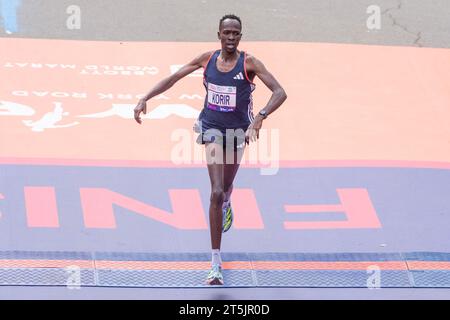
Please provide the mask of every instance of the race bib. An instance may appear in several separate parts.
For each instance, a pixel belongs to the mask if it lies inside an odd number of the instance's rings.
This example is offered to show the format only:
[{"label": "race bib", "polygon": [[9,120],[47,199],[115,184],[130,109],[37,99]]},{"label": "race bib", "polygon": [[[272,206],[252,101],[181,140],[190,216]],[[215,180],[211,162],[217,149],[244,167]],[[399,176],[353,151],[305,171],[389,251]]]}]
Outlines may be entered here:
[{"label": "race bib", "polygon": [[236,106],[236,95],[237,89],[233,86],[223,86],[215,85],[211,83],[208,83],[208,108],[214,110],[224,112],[231,112],[235,110]]}]

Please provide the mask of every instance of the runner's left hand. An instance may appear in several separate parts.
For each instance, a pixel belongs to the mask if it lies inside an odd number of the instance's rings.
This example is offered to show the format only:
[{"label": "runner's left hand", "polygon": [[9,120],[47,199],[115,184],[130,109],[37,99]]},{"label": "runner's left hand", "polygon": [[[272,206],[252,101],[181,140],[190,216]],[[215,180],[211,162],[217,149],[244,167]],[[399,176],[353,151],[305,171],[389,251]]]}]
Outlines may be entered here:
[{"label": "runner's left hand", "polygon": [[256,142],[259,137],[259,130],[261,129],[263,120],[261,117],[257,116],[252,123],[251,123],[246,132],[246,136],[245,139],[247,144],[249,144],[249,142]]}]

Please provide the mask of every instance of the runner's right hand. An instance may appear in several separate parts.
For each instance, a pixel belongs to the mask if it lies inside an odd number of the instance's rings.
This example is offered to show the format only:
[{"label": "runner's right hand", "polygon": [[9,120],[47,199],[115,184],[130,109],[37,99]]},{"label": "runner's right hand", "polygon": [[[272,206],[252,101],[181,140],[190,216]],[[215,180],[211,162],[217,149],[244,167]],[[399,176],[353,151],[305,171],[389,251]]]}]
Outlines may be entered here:
[{"label": "runner's right hand", "polygon": [[137,105],[134,109],[134,119],[135,119],[137,123],[142,124],[142,121],[140,117],[140,113],[143,112],[145,115],[147,111],[146,101],[140,99]]}]

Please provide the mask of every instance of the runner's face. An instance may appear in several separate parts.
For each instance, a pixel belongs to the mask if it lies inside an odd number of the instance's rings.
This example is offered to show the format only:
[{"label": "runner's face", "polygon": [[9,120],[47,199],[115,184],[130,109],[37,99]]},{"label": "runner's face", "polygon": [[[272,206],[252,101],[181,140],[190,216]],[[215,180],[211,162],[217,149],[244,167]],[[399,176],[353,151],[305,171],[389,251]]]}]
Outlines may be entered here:
[{"label": "runner's face", "polygon": [[221,42],[222,49],[229,53],[234,53],[237,49],[242,35],[241,32],[241,26],[238,20],[230,19],[225,19],[221,25],[218,33],[218,37]]}]

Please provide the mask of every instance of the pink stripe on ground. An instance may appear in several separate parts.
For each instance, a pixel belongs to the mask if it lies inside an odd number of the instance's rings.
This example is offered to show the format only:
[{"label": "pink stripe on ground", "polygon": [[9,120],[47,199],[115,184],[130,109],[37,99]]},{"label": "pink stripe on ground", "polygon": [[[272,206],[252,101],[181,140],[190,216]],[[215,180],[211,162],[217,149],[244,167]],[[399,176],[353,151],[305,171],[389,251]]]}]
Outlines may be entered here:
[{"label": "pink stripe on ground", "polygon": [[0,268],[65,268],[70,266],[74,266],[85,269],[94,269],[94,262],[89,260],[34,260],[30,259],[26,260],[18,259],[6,259],[4,260],[0,260]]},{"label": "pink stripe on ground", "polygon": [[450,270],[450,262],[444,261],[407,261],[407,265],[410,270]]},{"label": "pink stripe on ground", "polygon": [[[0,260],[0,268],[64,268],[70,266],[77,266],[81,268],[88,268],[122,270],[207,270],[210,268],[210,262],[202,261],[106,261],[102,260],[98,261],[80,260]],[[274,261],[258,261],[254,262],[246,261],[231,261],[223,263],[223,269],[248,270],[350,270],[366,270],[371,266],[376,266],[383,270],[407,270],[406,264],[402,262],[383,262],[379,261],[369,262],[312,262]]]},{"label": "pink stripe on ground", "polygon": [[384,261],[360,262],[314,262],[306,261],[302,262],[284,261],[256,261],[252,263],[253,269],[258,270],[332,270],[369,270],[369,267],[377,267],[381,270],[408,270],[405,262],[388,262]]},{"label": "pink stripe on ground", "polygon": [[151,261],[95,261],[95,265],[97,269],[122,269],[129,270],[207,270],[210,266],[210,262],[195,262],[191,261],[181,262],[173,262]]},{"label": "pink stripe on ground", "polygon": [[[138,270],[208,270],[211,266],[210,262],[186,261],[176,261],[178,262],[168,261],[105,261],[95,261],[95,265],[97,269],[115,269]],[[251,269],[251,265],[250,262],[242,261],[233,261],[229,262],[223,262],[223,269],[235,269],[244,270]]]},{"label": "pink stripe on ground", "polygon": [[[206,164],[183,164],[179,165],[169,161],[124,160],[106,160],[84,159],[68,159],[34,158],[23,158],[1,157],[0,164],[35,165],[73,166],[128,167],[161,168],[195,168],[204,167]],[[396,168],[416,168],[445,169],[450,170],[450,162],[426,161],[383,160],[286,160],[279,162],[279,168],[296,168],[323,167],[327,168],[332,167],[378,167],[387,168],[391,167]],[[240,166],[247,168],[265,168],[265,166],[258,164],[250,164],[244,163]]]},{"label": "pink stripe on ground", "polygon": [[[331,270],[368,270],[372,268],[377,267],[381,270],[450,270],[450,262],[438,261],[410,261],[406,262],[398,261],[363,261],[353,262],[341,261],[335,262],[299,261],[231,261],[223,263],[223,269],[230,270]],[[107,261],[103,260],[99,261],[81,260],[42,260],[20,259],[4,259],[0,261],[0,268],[25,268],[29,269],[38,268],[63,268],[74,266],[85,269],[138,270],[208,270],[211,262],[203,261]]]}]

